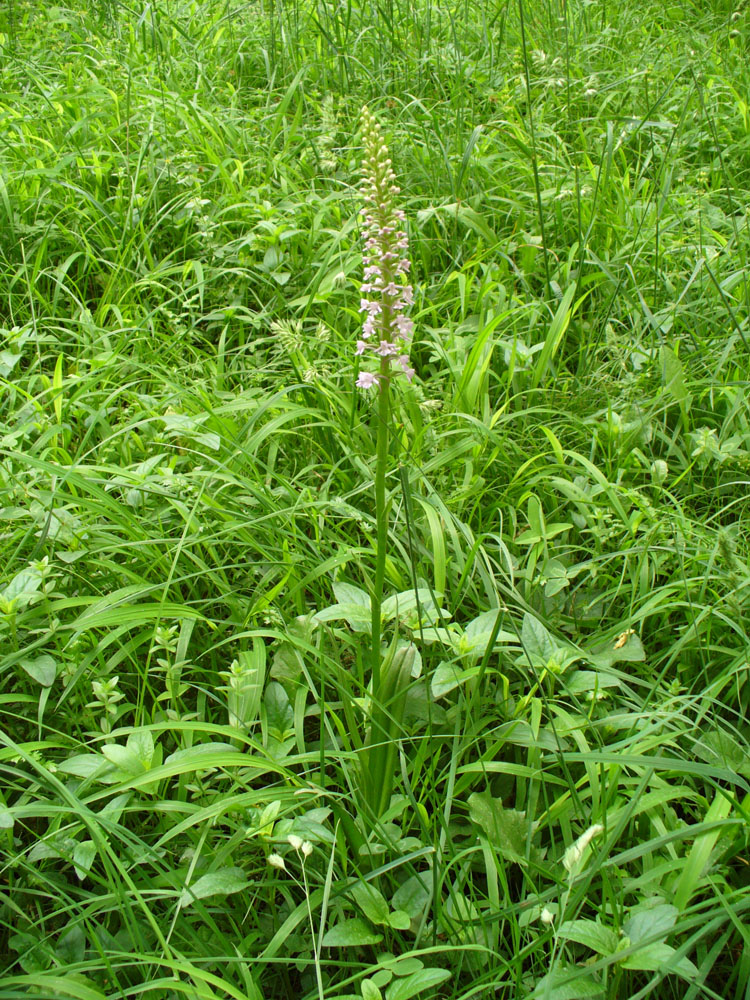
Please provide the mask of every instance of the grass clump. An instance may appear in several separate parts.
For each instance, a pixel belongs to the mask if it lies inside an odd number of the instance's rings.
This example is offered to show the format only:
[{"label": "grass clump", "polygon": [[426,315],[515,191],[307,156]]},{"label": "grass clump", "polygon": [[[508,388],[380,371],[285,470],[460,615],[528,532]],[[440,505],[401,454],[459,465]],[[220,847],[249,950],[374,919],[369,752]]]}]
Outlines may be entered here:
[{"label": "grass clump", "polygon": [[[430,3],[71,3],[60,6],[13,0],[0,15],[0,323],[1,673],[0,714],[0,934],[4,996],[388,1000],[745,997],[748,987],[748,546],[744,531],[750,440],[748,399],[750,130],[747,10],[741,4]],[[384,435],[372,399],[356,387],[355,346],[361,334],[360,111],[365,102],[381,123],[400,183],[411,257],[414,380],[393,382]],[[379,681],[371,632],[376,596],[383,639]]]}]

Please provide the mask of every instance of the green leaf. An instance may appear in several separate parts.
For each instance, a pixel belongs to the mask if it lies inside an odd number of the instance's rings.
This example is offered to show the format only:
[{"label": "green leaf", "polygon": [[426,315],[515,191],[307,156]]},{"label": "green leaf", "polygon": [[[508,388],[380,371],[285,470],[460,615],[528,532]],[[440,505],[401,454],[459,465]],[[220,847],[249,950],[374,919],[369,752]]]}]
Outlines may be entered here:
[{"label": "green leaf", "polygon": [[537,984],[529,1000],[587,1000],[587,998],[602,997],[605,988],[589,974],[573,966],[559,966],[543,977]]},{"label": "green leaf", "polygon": [[365,633],[371,630],[371,611],[369,606],[347,603],[340,603],[315,613],[314,620],[320,622],[343,620],[357,633]]},{"label": "green leaf", "polygon": [[686,979],[692,979],[698,975],[698,969],[686,956],[675,960],[676,949],[662,942],[656,942],[640,949],[624,958],[619,964],[624,968],[641,971],[658,971],[675,973]]},{"label": "green leaf", "polygon": [[477,669],[464,670],[454,663],[443,661],[436,668],[431,680],[431,690],[433,698],[438,699],[449,693],[472,677],[476,675]]},{"label": "green leaf", "polygon": [[521,659],[534,668],[545,668],[558,652],[558,647],[546,627],[528,611],[524,616],[521,632],[521,637],[524,655]]},{"label": "green leaf", "polygon": [[218,895],[225,896],[244,890],[250,883],[247,879],[243,870],[236,867],[229,867],[204,875],[193,884],[184,888],[179,899],[179,905],[184,908],[190,906],[196,900]]},{"label": "green leaf", "polygon": [[92,841],[86,840],[76,845],[73,852],[73,861],[76,875],[81,882],[89,873],[92,864],[96,856],[97,851],[96,847]]},{"label": "green leaf", "polygon": [[730,770],[745,777],[750,777],[750,757],[736,735],[719,728],[709,728],[705,733],[701,732],[700,737],[695,743],[693,748],[696,754],[707,763]]},{"label": "green leaf", "polygon": [[154,741],[151,732],[145,728],[140,728],[129,735],[126,745],[128,750],[132,751],[142,765],[144,770],[149,770],[154,756]]},{"label": "green leaf", "polygon": [[35,598],[42,582],[42,577],[40,571],[33,569],[25,569],[20,572],[9,582],[0,595],[0,601],[9,606],[13,606],[17,609],[23,609]]},{"label": "green leaf", "polygon": [[371,603],[369,595],[364,590],[346,582],[338,581],[333,584],[333,590],[338,604],[350,604],[367,608],[369,613]]},{"label": "green leaf", "polygon": [[586,946],[604,956],[614,954],[617,950],[619,939],[617,933],[611,929],[591,920],[582,920],[567,921],[559,927],[559,936]]},{"label": "green leaf", "polygon": [[367,882],[361,881],[352,886],[349,892],[350,896],[368,919],[374,924],[387,924],[389,916],[389,906],[382,894],[375,886]]},{"label": "green leaf", "polygon": [[685,384],[683,367],[678,357],[672,349],[666,345],[662,345],[660,349],[660,357],[663,382],[667,391],[686,413],[690,409],[692,398]]},{"label": "green leaf", "polygon": [[355,947],[378,944],[382,939],[382,935],[373,931],[371,927],[360,917],[343,920],[327,931],[323,938],[322,944],[326,947]]},{"label": "green leaf", "polygon": [[452,974],[449,970],[437,968],[426,968],[405,977],[394,980],[386,991],[386,1000],[409,1000],[423,991],[434,987],[450,978]]},{"label": "green leaf", "polygon": [[14,825],[14,817],[11,811],[4,807],[0,807],[0,829],[12,829]]},{"label": "green leaf", "polygon": [[430,881],[431,877],[429,873],[425,872],[410,877],[397,889],[392,898],[392,904],[396,909],[405,911],[412,920],[421,916],[431,897]]},{"label": "green leaf", "polygon": [[406,911],[397,909],[391,912],[388,916],[387,924],[391,927],[398,930],[409,930],[411,923],[411,919],[409,915]]},{"label": "green leaf", "polygon": [[586,657],[594,666],[606,668],[617,662],[643,662],[646,658],[646,654],[639,636],[634,633],[629,633],[625,641],[620,645],[622,637],[604,647],[600,646],[594,648]]},{"label": "green leaf", "polygon": [[375,983],[370,979],[366,979],[361,981],[361,988],[362,1000],[382,1000],[382,993]]},{"label": "green leaf", "polygon": [[148,769],[138,755],[131,747],[118,744],[109,744],[102,747],[102,752],[105,758],[129,776],[137,776],[143,773]]},{"label": "green leaf", "polygon": [[470,794],[468,801],[470,819],[483,830],[491,845],[506,859],[520,863],[525,862],[527,832],[528,824],[526,818],[526,813],[504,808],[501,801],[492,797],[488,792]]},{"label": "green leaf", "polygon": [[19,661],[19,664],[24,671],[38,683],[44,687],[49,687],[54,683],[57,672],[57,667],[56,662],[52,656],[45,654],[34,659],[28,658],[24,658]]},{"label": "green leaf", "polygon": [[654,906],[640,906],[632,910],[630,918],[623,927],[623,932],[630,940],[633,946],[647,939],[654,940],[659,937],[665,938],[675,925],[679,911],[674,905],[660,903]]},{"label": "green leaf", "polygon": [[267,686],[264,699],[267,725],[269,732],[281,740],[294,732],[294,711],[284,688],[278,682],[272,681]]}]

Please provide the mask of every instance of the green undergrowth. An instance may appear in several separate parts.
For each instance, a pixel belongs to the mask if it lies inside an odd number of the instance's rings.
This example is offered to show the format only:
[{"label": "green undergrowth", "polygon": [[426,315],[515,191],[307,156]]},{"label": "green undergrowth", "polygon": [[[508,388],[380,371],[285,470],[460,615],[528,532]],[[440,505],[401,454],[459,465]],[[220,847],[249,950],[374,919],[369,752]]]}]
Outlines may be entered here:
[{"label": "green undergrowth", "polygon": [[[299,1000],[746,998],[750,989],[750,790],[749,673],[750,273],[750,10],[744,3],[496,2],[155,2],[53,5],[10,0],[0,14],[0,639],[0,942],[2,997]],[[359,113],[365,101],[384,126],[408,221],[415,292],[414,382],[394,392],[384,630],[392,655],[411,644],[406,696],[372,707],[367,657],[376,534],[373,481],[377,427],[370,396],[354,387],[362,249],[358,231]],[[360,761],[367,751],[395,791],[377,816],[362,793]],[[390,740],[373,749],[366,721],[376,709]]]}]

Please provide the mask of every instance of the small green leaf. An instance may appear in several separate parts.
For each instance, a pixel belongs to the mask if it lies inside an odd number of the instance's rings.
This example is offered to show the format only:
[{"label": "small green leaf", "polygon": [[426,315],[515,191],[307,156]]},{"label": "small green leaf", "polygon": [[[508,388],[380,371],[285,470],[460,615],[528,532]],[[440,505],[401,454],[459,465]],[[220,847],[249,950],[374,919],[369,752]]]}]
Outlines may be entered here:
[{"label": "small green leaf", "polygon": [[362,1000],[382,1000],[382,993],[375,983],[370,979],[366,979],[361,981],[361,988]]},{"label": "small green leaf", "polygon": [[322,944],[326,947],[355,947],[378,944],[382,939],[382,935],[377,933],[360,917],[343,920],[327,931],[323,938]]},{"label": "small green leaf", "polygon": [[81,882],[88,875],[97,852],[96,847],[92,841],[88,840],[76,845],[73,852],[73,861],[76,875]]},{"label": "small green leaf", "polygon": [[204,875],[191,885],[184,888],[179,899],[180,907],[187,907],[193,904],[196,900],[218,895],[225,896],[242,891],[250,884],[241,868],[229,867]]},{"label": "small green leaf", "polygon": [[403,910],[394,910],[388,915],[387,922],[392,928],[400,930],[408,930],[411,924],[411,920],[408,913]]},{"label": "small green leaf", "polygon": [[12,829],[14,825],[14,817],[10,810],[0,806],[0,829]]},{"label": "small green leaf", "polygon": [[29,658],[25,658],[19,661],[19,665],[27,674],[44,687],[49,687],[54,683],[57,672],[57,667],[56,662],[51,655],[45,654],[34,659]]},{"label": "small green leaf", "polygon": [[660,358],[662,369],[662,377],[666,390],[672,397],[687,412],[691,407],[692,397],[685,384],[683,368],[681,361],[674,351],[666,345],[662,345],[660,349]]}]

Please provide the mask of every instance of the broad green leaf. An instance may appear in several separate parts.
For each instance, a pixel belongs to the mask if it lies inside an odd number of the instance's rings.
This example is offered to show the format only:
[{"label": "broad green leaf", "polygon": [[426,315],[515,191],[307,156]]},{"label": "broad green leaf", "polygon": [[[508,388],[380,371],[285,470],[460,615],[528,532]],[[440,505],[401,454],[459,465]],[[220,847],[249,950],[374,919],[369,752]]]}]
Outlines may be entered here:
[{"label": "broad green leaf", "polygon": [[601,671],[578,670],[564,681],[565,689],[569,694],[592,696],[609,688],[622,686],[622,681],[618,676]]},{"label": "broad green leaf", "polygon": [[624,968],[642,971],[658,971],[675,973],[686,979],[692,979],[698,975],[698,969],[687,957],[675,958],[677,950],[663,942],[656,942],[640,949],[624,958],[619,964]]},{"label": "broad green leaf", "polygon": [[521,637],[523,648],[523,660],[535,668],[545,668],[550,661],[554,659],[558,651],[558,647],[546,627],[531,613],[527,612],[524,616],[521,632]]},{"label": "broad green leaf", "polygon": [[386,990],[386,1000],[409,1000],[425,990],[430,989],[451,978],[451,970],[436,968],[426,968],[402,978],[395,979]]},{"label": "broad green leaf", "polygon": [[349,604],[366,608],[369,613],[371,603],[369,595],[364,590],[346,582],[339,581],[333,583],[333,589],[336,600],[338,604]]},{"label": "broad green leaf", "polygon": [[371,611],[369,606],[357,604],[342,603],[323,609],[315,614],[314,621],[321,622],[344,620],[356,633],[365,633],[371,631]]},{"label": "broad green leaf", "polygon": [[[427,588],[419,588],[416,592],[412,589],[391,596],[383,601],[381,610],[383,621],[389,621],[397,617],[402,621],[409,620],[412,612],[416,612],[418,607],[423,614],[434,620],[436,608],[430,592]],[[415,624],[418,619],[414,618]]]},{"label": "broad green leaf", "polygon": [[229,867],[202,876],[193,884],[184,888],[179,899],[179,906],[188,907],[197,899],[201,899],[213,896],[225,896],[242,891],[250,884],[241,868]]},{"label": "broad green leaf", "polygon": [[436,667],[431,680],[431,690],[433,698],[438,699],[449,693],[472,677],[476,676],[477,668],[469,670],[464,670],[456,664],[444,661]]},{"label": "broad green leaf", "polygon": [[361,881],[351,887],[349,894],[354,901],[371,923],[384,924],[388,923],[389,911],[389,906],[382,894],[375,886],[367,882]]},{"label": "broad green leaf", "polygon": [[0,806],[0,829],[12,829],[15,821],[12,812],[8,809]]},{"label": "broad green leaf", "polygon": [[85,779],[96,777],[109,773],[113,773],[112,765],[101,755],[96,753],[76,754],[57,765],[58,771]]},{"label": "broad green leaf", "polygon": [[410,876],[394,893],[391,903],[396,909],[405,911],[412,919],[419,917],[429,903],[431,896],[431,877],[428,872]]},{"label": "broad green leaf", "polygon": [[525,812],[504,808],[501,801],[492,797],[487,791],[470,795],[468,801],[470,818],[484,832],[492,846],[508,860],[521,863],[525,861],[526,842],[528,825]]},{"label": "broad green leaf", "polygon": [[126,745],[128,750],[132,751],[146,770],[150,768],[154,755],[154,741],[151,732],[146,728],[141,728],[130,734],[128,737]]},{"label": "broad green leaf", "polygon": [[700,736],[694,745],[694,750],[696,754],[708,763],[723,767],[745,777],[750,777],[750,756],[740,740],[734,734],[719,728],[710,728],[704,732],[700,731]]},{"label": "broad green leaf", "polygon": [[617,662],[643,662],[646,658],[646,654],[639,636],[633,632],[629,632],[622,635],[611,643],[604,647],[600,646],[596,647],[585,657],[594,666],[606,668]]},{"label": "broad green leaf", "polygon": [[86,936],[80,926],[74,925],[60,935],[55,946],[55,951],[58,958],[66,965],[84,961],[86,946]]},{"label": "broad green leaf", "polygon": [[559,927],[559,937],[585,945],[600,954],[605,956],[616,953],[619,941],[619,937],[615,931],[595,921],[582,919],[566,922]]},{"label": "broad green leaf", "polygon": [[382,939],[382,935],[373,931],[371,927],[360,917],[343,920],[327,931],[323,938],[322,944],[326,947],[355,947],[378,944]]},{"label": "broad green leaf", "polygon": [[590,974],[573,966],[559,966],[543,977],[537,984],[529,1000],[584,1000],[603,997],[604,987]]},{"label": "broad green leaf", "polygon": [[16,574],[0,593],[0,602],[6,610],[22,610],[35,599],[42,582],[42,577],[39,571],[34,569],[25,569]]},{"label": "broad green leaf", "polygon": [[630,939],[632,946],[647,939],[655,940],[659,937],[665,938],[675,925],[679,911],[674,905],[660,903],[654,906],[640,906],[632,910],[630,917],[623,927],[623,932]]},{"label": "broad green leaf", "polygon": [[52,656],[45,654],[35,658],[24,658],[19,661],[19,666],[31,677],[38,683],[44,687],[49,687],[54,683],[57,672],[57,667],[56,662]]},{"label": "broad green leaf", "polygon": [[148,770],[147,765],[143,762],[135,751],[131,747],[118,744],[109,744],[102,747],[102,752],[105,757],[118,768],[129,776],[136,776],[141,774]]}]

